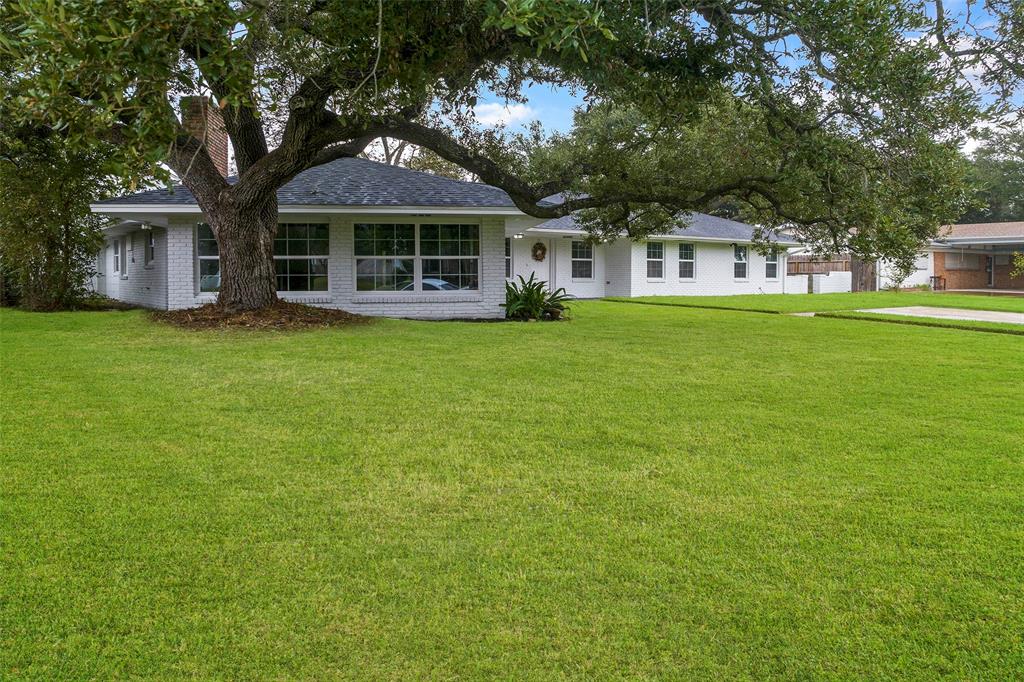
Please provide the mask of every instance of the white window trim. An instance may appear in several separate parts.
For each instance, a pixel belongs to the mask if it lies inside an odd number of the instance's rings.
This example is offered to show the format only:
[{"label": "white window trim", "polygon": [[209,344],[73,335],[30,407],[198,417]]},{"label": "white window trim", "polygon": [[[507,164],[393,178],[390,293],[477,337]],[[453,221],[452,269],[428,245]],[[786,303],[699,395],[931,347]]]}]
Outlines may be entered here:
[{"label": "white window trim", "polygon": [[[377,219],[359,220],[351,222],[352,238],[351,265],[352,275],[351,280],[353,295],[357,297],[421,297],[425,296],[454,297],[476,296],[482,295],[484,279],[482,256],[484,249],[484,234],[481,222],[471,220],[447,221],[435,219],[429,220],[409,220],[397,218],[390,222]],[[413,289],[409,291],[394,291],[388,290],[378,291],[358,290],[358,276],[356,261],[362,259],[376,259],[385,260],[395,258],[394,256],[358,256],[355,251],[355,228],[357,224],[405,225],[414,224],[414,266]],[[477,289],[435,290],[422,290],[422,260],[467,260],[475,257],[469,256],[421,256],[420,226],[425,225],[455,224],[476,226],[478,237],[477,271],[478,285]],[[398,257],[408,259],[409,255]]]},{"label": "white window trim", "polygon": [[155,238],[153,230],[152,229],[143,232],[144,242],[143,246],[144,256],[144,268],[148,269],[152,269],[153,263],[156,259],[155,246]]},{"label": "white window trim", "polygon": [[[687,242],[680,242],[677,247],[677,257],[682,246],[687,245],[691,247],[693,256],[690,260],[685,260],[680,256],[678,259],[679,263],[688,262],[693,264],[693,276],[689,277],[685,277],[679,276],[679,280],[685,282],[692,282],[696,281],[696,259],[697,251],[695,243]],[[679,269],[677,263],[677,276]]]},{"label": "white window trim", "polygon": [[504,247],[505,245],[505,278],[508,282],[514,278],[514,262],[513,258],[514,250],[513,238],[509,237],[505,237]]},{"label": "white window trim", "polygon": [[[765,280],[773,282],[779,281],[779,272],[782,260],[778,251],[773,251],[765,256]],[[768,277],[768,267],[773,261],[775,265],[776,273],[774,277]],[[768,260],[774,256],[774,261]]]},{"label": "white window trim", "polygon": [[219,271],[219,244],[218,247],[218,256],[200,256],[198,252],[198,231],[200,224],[206,223],[196,223],[193,227],[193,238],[194,270],[194,287],[195,295],[200,296],[218,296],[219,291],[205,291],[201,290],[201,273],[200,264],[202,260],[214,260],[218,261],[218,273]]},{"label": "white window trim", "polygon": [[[291,223],[279,222],[278,225],[287,224],[328,225],[328,253],[324,255],[272,255],[273,260],[285,259],[296,260],[307,260],[315,258],[328,259],[327,289],[314,291],[276,291],[277,296],[286,298],[305,297],[329,297],[331,293],[330,256],[331,247],[330,230],[330,223],[319,222],[315,221],[309,222],[295,221]],[[217,260],[219,273],[219,244],[217,256],[199,256],[198,251],[198,225],[206,223],[196,223],[193,228],[194,282],[195,296],[217,296],[219,291],[201,291],[201,278],[200,264],[202,260]]]},{"label": "white window trim", "polygon": [[[746,245],[737,245],[733,247],[734,251],[734,259],[733,263],[734,267],[734,281],[741,282],[745,282],[749,281],[750,259],[749,247]],[[744,265],[745,276],[741,277],[735,277],[735,265],[742,262]],[[737,258],[737,249],[743,249],[744,253],[744,258],[742,261]]]},{"label": "white window trim", "polygon": [[[650,241],[645,243],[645,275],[647,275],[647,281],[652,282],[665,282],[665,243],[660,241]],[[659,277],[649,277],[649,262],[660,262],[662,275]],[[649,244],[659,244],[661,247],[661,259],[650,258]]]},{"label": "white window trim", "polygon": [[122,280],[128,280],[128,253],[129,237],[127,236],[120,237],[121,267],[119,274]]},{"label": "white window trim", "polygon": [[[304,297],[308,298],[329,297],[331,293],[330,260],[331,245],[330,232],[330,223],[321,221],[304,221],[300,220],[284,221],[279,220],[277,226],[294,224],[305,225],[322,225],[328,228],[328,250],[326,255],[273,255],[273,260],[300,260],[323,259],[328,260],[327,273],[327,288],[323,290],[307,290],[303,291],[283,290],[275,291],[279,298],[289,298]],[[275,284],[276,282],[276,267],[275,269]]]},{"label": "white window trim", "polygon": [[[595,248],[593,244],[589,244],[590,252],[590,258],[577,258],[573,256],[573,247],[575,243],[588,244],[583,240],[572,239],[570,243],[570,277],[572,282],[591,282],[595,281],[596,265]],[[591,266],[591,276],[578,278],[573,276],[573,264],[576,262],[589,262]]]}]

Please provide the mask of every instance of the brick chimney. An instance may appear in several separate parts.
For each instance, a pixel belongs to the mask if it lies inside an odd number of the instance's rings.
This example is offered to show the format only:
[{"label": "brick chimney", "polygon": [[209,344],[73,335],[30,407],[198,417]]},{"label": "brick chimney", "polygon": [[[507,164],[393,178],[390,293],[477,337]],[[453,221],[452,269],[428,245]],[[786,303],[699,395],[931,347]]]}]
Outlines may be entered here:
[{"label": "brick chimney", "polygon": [[228,137],[220,110],[213,106],[209,98],[200,96],[181,97],[180,104],[183,128],[194,137],[204,143],[211,159],[222,176],[227,177],[228,173]]}]

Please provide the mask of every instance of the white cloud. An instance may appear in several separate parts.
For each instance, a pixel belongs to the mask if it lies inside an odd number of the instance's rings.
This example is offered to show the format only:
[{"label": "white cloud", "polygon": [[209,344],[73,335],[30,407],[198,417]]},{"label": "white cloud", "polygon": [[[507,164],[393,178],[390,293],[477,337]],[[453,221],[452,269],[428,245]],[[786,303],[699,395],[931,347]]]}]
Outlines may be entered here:
[{"label": "white cloud", "polygon": [[487,126],[507,125],[532,119],[536,117],[536,112],[526,104],[515,103],[506,105],[495,103],[487,103],[475,107],[474,114],[479,122]]}]

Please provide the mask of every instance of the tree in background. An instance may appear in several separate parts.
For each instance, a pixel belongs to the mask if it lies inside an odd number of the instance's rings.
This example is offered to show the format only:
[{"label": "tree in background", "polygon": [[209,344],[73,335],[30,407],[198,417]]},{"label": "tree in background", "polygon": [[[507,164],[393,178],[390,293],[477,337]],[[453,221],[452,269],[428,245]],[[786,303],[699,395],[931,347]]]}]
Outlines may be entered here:
[{"label": "tree in background", "polygon": [[1016,221],[1024,220],[1024,130],[1015,127],[1008,130],[994,131],[987,133],[982,144],[973,152],[969,178],[972,184],[978,188],[974,197],[974,205],[960,218],[959,223],[974,223]]},{"label": "tree in background", "polygon": [[109,145],[95,145],[90,149],[66,146],[59,137],[48,135],[29,135],[18,138],[0,134],[0,233],[0,267],[3,271],[6,301],[35,311],[74,308],[86,294],[88,281],[95,273],[96,255],[102,244],[101,217],[90,212],[89,202],[125,191],[128,187],[109,171],[109,162],[117,150]]},{"label": "tree in background", "polygon": [[379,162],[425,172],[460,181],[479,181],[478,177],[458,165],[447,160],[427,148],[411,144],[405,141],[382,137],[370,143],[362,153],[362,157]]},{"label": "tree in background", "polygon": [[[102,137],[122,144],[128,158],[167,162],[195,196],[219,244],[222,279],[218,302],[229,309],[258,309],[276,301],[272,248],[278,213],[276,190],[305,169],[361,153],[373,139],[387,137],[418,146],[506,191],[523,213],[548,219],[579,211],[596,233],[639,238],[668,228],[682,211],[709,209],[727,200],[741,203],[767,230],[785,225],[817,249],[889,258],[887,231],[910,231],[918,244],[962,211],[964,167],[955,151],[975,113],[973,100],[935,41],[924,40],[935,24],[919,0],[786,3],[773,0],[653,0],[602,3],[567,0],[437,0],[433,2],[294,0],[219,2],[128,0],[22,0],[0,4],[0,53],[19,77],[0,96],[12,103],[15,123],[47,126],[73,144]],[[545,83],[581,91],[589,104],[577,112],[575,128],[566,135],[510,134],[478,126],[473,112],[481,91],[515,103],[528,83]],[[241,178],[231,186],[219,175],[202,141],[185,131],[174,111],[180,95],[208,93],[223,113]],[[541,201],[557,192],[565,198],[558,206]]]}]

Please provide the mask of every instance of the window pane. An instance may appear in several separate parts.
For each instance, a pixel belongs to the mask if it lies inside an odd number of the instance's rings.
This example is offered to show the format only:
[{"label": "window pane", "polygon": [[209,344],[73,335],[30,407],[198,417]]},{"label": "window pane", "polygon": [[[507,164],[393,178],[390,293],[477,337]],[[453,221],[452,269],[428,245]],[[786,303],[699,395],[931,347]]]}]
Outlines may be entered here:
[{"label": "window pane", "polygon": [[316,240],[310,240],[309,245],[309,254],[312,255],[325,256],[329,255],[329,242],[325,239],[318,239]]},{"label": "window pane", "polygon": [[747,268],[746,263],[740,262],[734,263],[734,277],[738,279],[745,279],[747,275]]},{"label": "window pane", "polygon": [[218,256],[218,251],[217,244],[211,229],[207,224],[199,224],[197,228],[197,253],[201,256]]},{"label": "window pane", "polygon": [[422,263],[424,288],[430,287],[440,290],[475,290],[479,288],[478,275],[478,259],[424,259]]},{"label": "window pane", "polygon": [[377,258],[373,259],[360,259],[356,261],[357,281],[357,291],[380,291],[411,290],[413,282],[414,260],[410,259],[390,259]]},{"label": "window pane", "polygon": [[661,259],[663,256],[663,244],[659,242],[647,242],[647,255],[648,259]]},{"label": "window pane", "polygon": [[[355,229],[355,256],[386,256],[390,255],[411,256],[415,254],[415,226],[406,224],[356,224]],[[326,255],[326,251],[322,253],[309,252],[318,255]]]},{"label": "window pane", "polygon": [[220,281],[219,268],[219,259],[203,259],[199,260],[200,292],[215,292],[219,290]]},{"label": "window pane", "polygon": [[329,226],[326,224],[315,224],[310,227],[310,238],[317,240],[329,240]]},{"label": "window pane", "polygon": [[663,278],[663,262],[659,260],[649,260],[647,263],[647,278],[658,279]]},{"label": "window pane", "polygon": [[690,279],[694,278],[694,261],[679,261],[679,277],[683,279]]},{"label": "window pane", "polygon": [[766,278],[771,279],[777,278],[778,268],[778,264],[770,262],[766,264]]},{"label": "window pane", "polygon": [[574,260],[572,263],[572,278],[577,279],[591,279],[593,276],[593,262],[589,260]]},{"label": "window pane", "polygon": [[735,261],[740,262],[745,262],[747,259],[747,247],[743,246],[735,246],[734,251]]},{"label": "window pane", "polygon": [[287,237],[290,240],[304,240],[308,239],[308,226],[305,224],[287,224],[285,225]]},{"label": "window pane", "polygon": [[694,245],[690,244],[679,244],[679,260],[694,260]]},{"label": "window pane", "polygon": [[582,241],[572,241],[571,247],[572,249],[572,259],[593,259],[593,245]]}]

